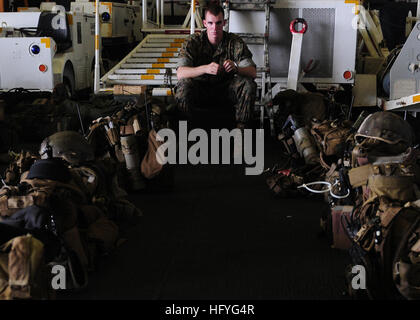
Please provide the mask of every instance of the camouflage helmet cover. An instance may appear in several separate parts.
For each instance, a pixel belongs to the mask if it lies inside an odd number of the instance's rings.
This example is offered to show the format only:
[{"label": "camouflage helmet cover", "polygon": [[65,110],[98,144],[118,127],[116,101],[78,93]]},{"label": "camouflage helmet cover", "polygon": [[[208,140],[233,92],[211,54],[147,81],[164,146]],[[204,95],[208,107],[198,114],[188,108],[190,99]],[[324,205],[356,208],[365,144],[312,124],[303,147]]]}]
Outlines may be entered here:
[{"label": "camouflage helmet cover", "polygon": [[407,145],[407,147],[411,146],[414,142],[414,133],[409,123],[395,113],[384,111],[380,111],[369,115],[361,124],[355,136],[356,142],[360,143],[365,138],[370,138],[382,141],[388,144],[392,144],[403,143]]}]

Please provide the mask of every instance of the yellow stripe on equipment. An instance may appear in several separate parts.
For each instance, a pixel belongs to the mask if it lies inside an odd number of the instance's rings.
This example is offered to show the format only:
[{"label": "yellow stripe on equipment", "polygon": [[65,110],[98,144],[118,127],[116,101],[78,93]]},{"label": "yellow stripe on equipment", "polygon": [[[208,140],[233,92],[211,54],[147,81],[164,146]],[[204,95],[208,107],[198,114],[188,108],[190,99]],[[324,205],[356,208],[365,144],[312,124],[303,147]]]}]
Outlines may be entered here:
[{"label": "yellow stripe on equipment", "polygon": [[50,38],[42,38],[41,41],[41,43],[44,43],[46,47],[46,48],[50,48]]}]

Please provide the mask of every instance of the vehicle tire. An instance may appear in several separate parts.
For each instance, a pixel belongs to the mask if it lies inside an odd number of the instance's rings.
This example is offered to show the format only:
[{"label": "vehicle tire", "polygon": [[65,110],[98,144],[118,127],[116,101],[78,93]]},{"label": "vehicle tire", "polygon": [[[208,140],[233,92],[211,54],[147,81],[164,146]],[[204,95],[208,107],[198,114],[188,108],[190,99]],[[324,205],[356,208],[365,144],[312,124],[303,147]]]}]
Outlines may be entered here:
[{"label": "vehicle tire", "polygon": [[75,98],[76,88],[76,83],[74,70],[72,64],[69,62],[67,62],[64,69],[63,74],[63,83],[66,87],[67,93],[69,99],[73,99]]},{"label": "vehicle tire", "polygon": [[67,76],[63,77],[63,82],[65,89],[65,95],[67,99],[72,99],[74,96],[74,91],[71,80],[67,77],[65,77]]}]

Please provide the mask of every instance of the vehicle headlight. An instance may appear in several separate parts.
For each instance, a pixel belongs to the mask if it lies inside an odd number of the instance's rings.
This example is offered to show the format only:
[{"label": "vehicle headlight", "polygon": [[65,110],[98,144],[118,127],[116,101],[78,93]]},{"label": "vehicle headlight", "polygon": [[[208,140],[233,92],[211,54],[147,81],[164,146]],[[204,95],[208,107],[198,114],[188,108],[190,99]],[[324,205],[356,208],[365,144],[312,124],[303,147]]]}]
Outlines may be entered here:
[{"label": "vehicle headlight", "polygon": [[102,16],[102,20],[103,22],[107,22],[109,21],[111,17],[109,13],[108,12],[104,12],[103,14],[102,12],[101,18]]},{"label": "vehicle headlight", "polygon": [[36,55],[40,53],[40,47],[38,45],[34,44],[30,46],[30,52],[34,55]]}]

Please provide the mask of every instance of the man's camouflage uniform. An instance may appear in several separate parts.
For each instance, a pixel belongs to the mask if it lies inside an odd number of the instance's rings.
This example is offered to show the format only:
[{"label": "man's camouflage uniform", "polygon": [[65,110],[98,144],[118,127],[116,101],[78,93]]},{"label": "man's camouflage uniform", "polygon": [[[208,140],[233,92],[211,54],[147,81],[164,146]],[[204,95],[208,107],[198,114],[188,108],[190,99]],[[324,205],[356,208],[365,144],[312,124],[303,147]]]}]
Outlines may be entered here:
[{"label": "man's camouflage uniform", "polygon": [[[250,120],[256,97],[256,92],[257,86],[255,81],[251,78],[238,75],[233,72],[228,72],[223,71],[217,75],[206,74],[193,78],[185,78],[178,81],[175,95],[179,108],[184,112],[189,114],[193,111],[194,107],[199,107],[205,105],[212,107],[223,105],[223,102],[230,102],[235,107],[235,118],[237,122],[246,123]],[[216,49],[211,45],[207,36],[206,29],[199,34],[194,34],[184,45],[179,54],[180,60],[177,67],[185,66],[194,67],[205,65],[215,62],[222,66],[225,60],[229,59],[237,63],[239,67],[244,67],[255,66],[252,55],[244,41],[238,36],[231,33],[223,32],[223,38]]]}]

